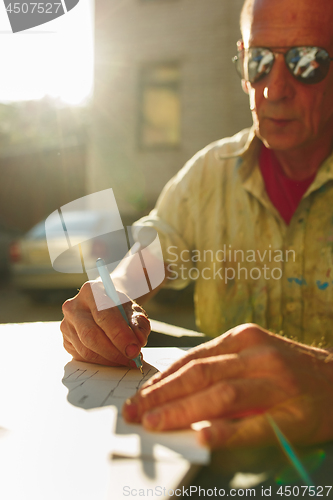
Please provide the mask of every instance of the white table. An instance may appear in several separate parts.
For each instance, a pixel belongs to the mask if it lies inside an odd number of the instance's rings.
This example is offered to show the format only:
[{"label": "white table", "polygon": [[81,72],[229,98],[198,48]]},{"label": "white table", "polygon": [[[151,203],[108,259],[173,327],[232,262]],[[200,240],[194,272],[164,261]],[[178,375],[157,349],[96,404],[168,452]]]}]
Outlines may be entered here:
[{"label": "white table", "polygon": [[1,468],[0,500],[118,500],[140,494],[139,490],[150,488],[155,493],[148,498],[160,498],[159,491],[166,492],[191,479],[198,468],[183,458],[167,461],[140,459],[115,459],[110,456],[110,440],[116,424],[116,411],[114,407],[91,410],[84,410],[69,403],[67,399],[68,390],[62,382],[64,367],[72,358],[63,348],[59,322],[0,325],[0,347],[1,351],[0,376],[0,461]]}]

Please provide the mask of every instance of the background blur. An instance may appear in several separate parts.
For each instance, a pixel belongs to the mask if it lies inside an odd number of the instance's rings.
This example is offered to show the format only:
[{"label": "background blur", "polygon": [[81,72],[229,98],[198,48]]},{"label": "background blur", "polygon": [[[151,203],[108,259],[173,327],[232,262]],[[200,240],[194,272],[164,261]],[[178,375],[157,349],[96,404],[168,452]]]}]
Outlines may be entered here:
[{"label": "background blur", "polygon": [[[151,209],[164,185],[192,155],[212,141],[231,135],[251,124],[247,99],[231,61],[240,35],[238,19],[243,0],[94,0],[81,0],[76,8],[66,15],[66,23],[60,18],[38,30],[12,35],[5,24],[0,25],[1,64],[5,75],[0,90],[0,322],[12,322],[62,319],[61,302],[73,294],[72,290],[51,291],[38,299],[16,288],[10,259],[17,262],[22,258],[18,244],[10,245],[59,207],[79,197],[107,188],[113,188],[124,224],[128,225]],[[164,291],[146,308],[153,318],[194,328],[191,290],[178,292]],[[4,23],[6,13],[0,12]]]}]

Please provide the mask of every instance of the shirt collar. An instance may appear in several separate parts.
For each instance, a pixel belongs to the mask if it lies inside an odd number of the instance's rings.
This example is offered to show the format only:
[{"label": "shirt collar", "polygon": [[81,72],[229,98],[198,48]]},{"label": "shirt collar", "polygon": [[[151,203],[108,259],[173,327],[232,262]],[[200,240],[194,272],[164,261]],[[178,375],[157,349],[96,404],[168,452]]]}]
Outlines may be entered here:
[{"label": "shirt collar", "polygon": [[333,152],[321,165],[318,171],[314,180],[307,190],[303,197],[309,196],[313,192],[320,189],[325,184],[329,181],[333,180]]},{"label": "shirt collar", "polygon": [[[239,153],[240,160],[238,167],[242,182],[245,188],[261,199],[265,190],[264,182],[261,175],[258,162],[260,150],[262,143],[260,139],[255,135],[254,126],[249,130],[249,134],[245,145]],[[313,192],[319,189],[330,180],[333,180],[333,151],[321,165],[314,180],[309,187],[303,197],[304,198],[308,196]],[[254,173],[258,170],[259,176]],[[256,185],[258,181],[260,185]]]},{"label": "shirt collar", "polygon": [[259,166],[259,157],[262,141],[255,135],[254,126],[249,131],[248,139],[242,151],[239,155],[239,159],[237,167],[240,178],[244,189],[250,193],[261,202],[261,203],[267,210],[271,212],[280,223],[282,230],[285,230],[287,226],[284,220],[270,199],[266,190],[265,184]]}]

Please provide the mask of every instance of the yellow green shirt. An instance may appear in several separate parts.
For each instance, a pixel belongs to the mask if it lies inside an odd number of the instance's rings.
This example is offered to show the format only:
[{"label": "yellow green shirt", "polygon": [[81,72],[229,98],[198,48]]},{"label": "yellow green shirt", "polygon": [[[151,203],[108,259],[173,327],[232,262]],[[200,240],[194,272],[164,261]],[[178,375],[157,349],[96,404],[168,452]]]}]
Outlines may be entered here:
[{"label": "yellow green shirt", "polygon": [[304,195],[288,227],[268,197],[258,163],[258,158],[261,142],[255,137],[252,129],[247,129],[230,138],[215,142],[196,154],[163,189],[154,211],[137,223],[151,225],[157,229],[170,276],[166,286],[182,288],[192,280],[195,282],[195,308],[198,327],[208,335],[216,336],[239,324],[251,322],[304,343],[318,345],[333,345],[333,264],[332,260],[333,240],[333,154],[322,164],[313,182]]}]

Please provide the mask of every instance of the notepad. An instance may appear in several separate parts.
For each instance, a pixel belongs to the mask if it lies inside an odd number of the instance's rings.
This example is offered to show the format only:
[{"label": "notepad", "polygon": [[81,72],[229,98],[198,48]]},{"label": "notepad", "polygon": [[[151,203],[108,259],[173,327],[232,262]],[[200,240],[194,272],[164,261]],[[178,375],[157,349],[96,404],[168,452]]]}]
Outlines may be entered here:
[{"label": "notepad", "polygon": [[65,367],[63,383],[68,389],[68,401],[75,406],[88,410],[112,406],[117,408],[118,412],[115,432],[112,436],[110,453],[114,456],[137,458],[149,458],[159,460],[172,460],[176,457],[183,457],[192,463],[205,464],[209,462],[210,454],[208,449],[197,443],[194,430],[176,431],[160,433],[148,432],[140,424],[127,424],[121,416],[121,409],[125,400],[130,397],[152,376],[157,372],[165,370],[170,364],[184,355],[184,350],[176,348],[143,348],[144,365],[143,365],[144,377],[139,370],[122,367],[108,367],[75,361],[69,362]]}]

